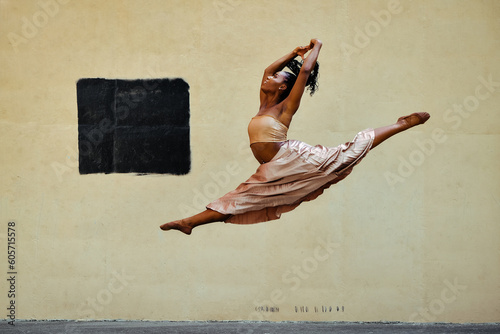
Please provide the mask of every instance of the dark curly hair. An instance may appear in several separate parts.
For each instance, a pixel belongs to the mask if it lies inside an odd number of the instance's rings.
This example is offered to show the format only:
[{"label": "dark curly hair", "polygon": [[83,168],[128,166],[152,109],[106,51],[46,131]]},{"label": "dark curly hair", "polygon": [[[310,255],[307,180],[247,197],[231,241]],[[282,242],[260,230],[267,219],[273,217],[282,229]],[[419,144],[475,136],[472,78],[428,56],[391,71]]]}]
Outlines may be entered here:
[{"label": "dark curly hair", "polygon": [[[287,86],[287,90],[282,94],[282,99],[285,99],[289,94],[296,80],[304,61],[300,62],[295,59],[291,61],[285,66],[292,72],[284,72],[288,74],[286,80]],[[318,87],[319,68],[319,64],[317,61],[314,68],[311,72],[306,83],[306,87],[309,92],[311,96],[317,91]]]}]

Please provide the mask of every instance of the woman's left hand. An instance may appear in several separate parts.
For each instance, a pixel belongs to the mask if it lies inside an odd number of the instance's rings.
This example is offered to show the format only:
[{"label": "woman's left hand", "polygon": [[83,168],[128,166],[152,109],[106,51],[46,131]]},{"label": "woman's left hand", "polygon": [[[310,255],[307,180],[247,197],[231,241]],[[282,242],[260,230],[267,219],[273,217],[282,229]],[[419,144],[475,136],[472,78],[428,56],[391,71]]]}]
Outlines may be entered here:
[{"label": "woman's left hand", "polygon": [[304,59],[305,54],[310,50],[310,46],[309,45],[307,46],[301,46],[297,47],[294,51],[297,55],[301,56],[302,59]]}]

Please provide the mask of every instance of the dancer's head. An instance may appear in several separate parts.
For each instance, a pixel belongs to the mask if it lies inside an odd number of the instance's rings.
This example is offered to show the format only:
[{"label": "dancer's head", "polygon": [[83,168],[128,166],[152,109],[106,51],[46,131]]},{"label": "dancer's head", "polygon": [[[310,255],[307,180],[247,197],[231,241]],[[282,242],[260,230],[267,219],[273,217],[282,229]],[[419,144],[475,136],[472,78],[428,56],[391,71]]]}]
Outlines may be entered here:
[{"label": "dancer's head", "polygon": [[275,92],[279,91],[281,95],[287,88],[288,84],[288,74],[290,73],[283,71],[282,71],[274,73],[275,74],[271,76],[271,75],[266,78],[263,83],[263,87],[262,87],[266,92],[270,92],[272,94],[277,93]]},{"label": "dancer's head", "polygon": [[[286,86],[281,95],[281,100],[283,100],[288,96],[294,85],[303,63],[296,60],[291,60],[286,66],[291,72],[283,71],[280,73],[284,73],[284,82]],[[311,96],[315,93],[318,88],[319,64],[317,61],[314,68],[311,72],[306,83],[306,87],[309,92]]]}]

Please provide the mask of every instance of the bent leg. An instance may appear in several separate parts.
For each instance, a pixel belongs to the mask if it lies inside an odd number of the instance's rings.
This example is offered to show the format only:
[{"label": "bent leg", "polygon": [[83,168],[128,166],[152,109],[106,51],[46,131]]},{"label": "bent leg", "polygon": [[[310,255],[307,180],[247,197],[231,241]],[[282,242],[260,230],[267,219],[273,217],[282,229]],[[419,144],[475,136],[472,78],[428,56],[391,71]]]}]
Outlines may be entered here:
[{"label": "bent leg", "polygon": [[166,231],[167,230],[175,229],[189,235],[194,227],[201,225],[210,223],[215,222],[224,221],[230,217],[230,215],[226,215],[213,210],[208,209],[193,216],[183,219],[166,223],[160,226],[161,229]]},{"label": "bent leg", "polygon": [[416,113],[406,116],[400,117],[396,123],[394,124],[378,128],[374,130],[375,136],[372,146],[372,150],[374,148],[387,139],[391,137],[396,134],[406,130],[414,126],[422,124],[426,122],[430,117],[429,113],[422,112],[420,113]]}]

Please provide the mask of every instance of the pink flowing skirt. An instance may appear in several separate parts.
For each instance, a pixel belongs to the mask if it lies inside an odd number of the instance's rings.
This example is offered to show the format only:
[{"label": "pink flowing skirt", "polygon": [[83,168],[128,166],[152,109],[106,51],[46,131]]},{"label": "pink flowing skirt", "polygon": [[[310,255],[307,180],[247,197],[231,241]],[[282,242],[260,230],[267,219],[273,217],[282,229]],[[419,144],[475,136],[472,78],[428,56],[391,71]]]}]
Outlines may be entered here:
[{"label": "pink flowing skirt", "polygon": [[320,145],[312,146],[298,140],[289,140],[285,142],[272,160],[259,166],[257,170],[248,180],[241,184],[234,190],[209,204],[207,208],[231,216],[224,222],[238,224],[250,224],[279,219],[282,213],[293,210],[303,202],[315,199],[327,188],[343,179],[351,173],[353,168],[369,151],[372,146],[374,138],[374,129],[367,129],[358,133],[352,141],[335,147],[327,147]]}]

